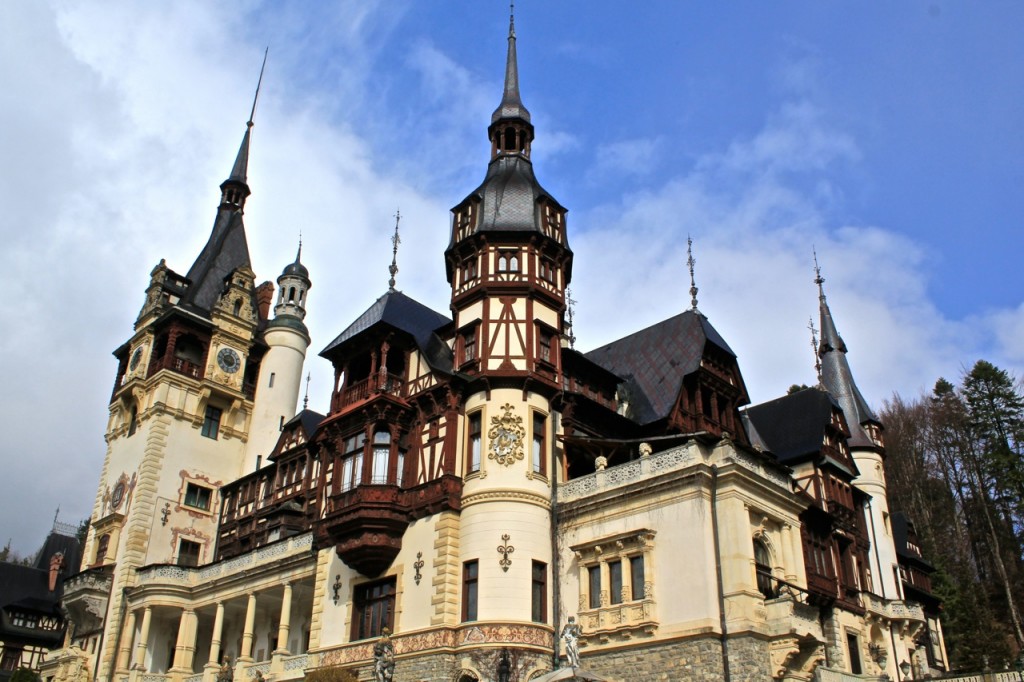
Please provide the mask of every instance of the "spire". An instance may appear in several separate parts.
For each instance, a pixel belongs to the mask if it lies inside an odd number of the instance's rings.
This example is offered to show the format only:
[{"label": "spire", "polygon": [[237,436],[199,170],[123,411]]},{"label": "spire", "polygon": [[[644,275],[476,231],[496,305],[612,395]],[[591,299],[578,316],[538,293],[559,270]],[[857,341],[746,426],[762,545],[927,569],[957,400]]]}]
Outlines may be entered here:
[{"label": "spire", "polygon": [[810,317],[808,327],[811,333],[811,343],[812,353],[815,359],[814,366],[816,372],[816,376],[819,384],[821,383],[821,364],[818,352],[819,347],[817,330],[814,324],[813,317]]},{"label": "spire", "polygon": [[401,243],[399,235],[399,224],[401,216],[400,211],[396,210],[395,216],[396,220],[394,234],[391,240],[393,245],[393,257],[392,262],[389,268],[390,275],[388,292],[394,292],[396,281],[395,277],[398,271],[397,260],[397,252],[399,244]]},{"label": "spire", "polygon": [[574,331],[573,321],[574,319],[574,307],[577,302],[572,296],[571,288],[566,288],[566,303],[567,307],[566,311],[567,319],[567,338],[570,348],[574,349],[576,338]]},{"label": "spire", "polygon": [[[222,186],[222,205],[226,203],[236,204],[240,208],[244,203],[244,199],[249,193],[247,182],[247,171],[251,132],[254,124],[253,120],[268,54],[270,48],[266,48],[265,53],[249,118],[246,123],[246,130],[229,177]],[[241,197],[233,200],[225,186],[230,184],[241,185],[245,192]]]},{"label": "spire", "polygon": [[874,442],[861,425],[867,422],[878,423],[878,419],[873,413],[854,381],[847,357],[847,348],[837,330],[823,290],[824,281],[814,252],[816,282],[819,290],[819,303],[821,338],[817,351],[820,362],[820,382],[824,389],[829,392],[842,408],[851,432],[850,446],[875,446]]},{"label": "spire", "polygon": [[306,386],[305,393],[303,401],[303,410],[308,409],[309,393],[309,384],[311,377],[311,373],[308,371],[306,379]]},{"label": "spire", "polygon": [[695,284],[695,266],[696,262],[692,254],[692,239],[688,234],[687,243],[687,251],[688,255],[687,264],[689,271],[691,283],[689,291],[691,298],[691,310],[699,314],[697,297],[698,289]]},{"label": "spire", "polygon": [[508,47],[503,97],[501,103],[492,115],[492,124],[504,119],[521,119],[525,122],[530,123],[530,115],[528,110],[523,106],[520,95],[517,63],[516,40],[514,24],[514,3],[510,3],[510,19],[508,39]]}]

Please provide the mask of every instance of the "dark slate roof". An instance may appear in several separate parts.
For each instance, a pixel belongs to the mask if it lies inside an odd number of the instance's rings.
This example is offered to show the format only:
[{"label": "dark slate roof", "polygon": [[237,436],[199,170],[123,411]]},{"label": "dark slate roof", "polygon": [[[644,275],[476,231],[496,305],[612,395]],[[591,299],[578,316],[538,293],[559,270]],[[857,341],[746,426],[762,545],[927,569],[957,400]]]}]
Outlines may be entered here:
[{"label": "dark slate roof", "polygon": [[398,291],[389,291],[380,298],[325,348],[321,351],[320,356],[330,359],[334,351],[367,330],[379,324],[384,324],[409,334],[415,341],[420,351],[432,368],[448,373],[452,372],[453,360],[451,351],[435,332],[440,328],[452,322],[448,317],[431,309]]},{"label": "dark slate roof", "polygon": [[912,523],[904,512],[897,511],[890,514],[890,520],[895,548],[898,556],[910,560],[927,569],[935,570],[933,566],[920,555],[910,550],[908,546],[909,536]]},{"label": "dark slate roof", "polygon": [[[777,457],[781,463],[792,464],[815,457],[821,452],[826,428],[831,422],[833,409],[841,406],[825,391],[814,386],[767,402],[746,408],[743,413],[747,422],[754,427],[754,434],[747,433],[752,442],[759,442]],[[830,463],[852,476],[858,475],[848,464],[829,458]]]},{"label": "dark slate roof", "polygon": [[77,572],[80,561],[80,547],[77,539],[54,532],[49,535],[32,566],[26,566],[8,563],[0,563],[0,608],[6,609],[11,608],[50,614],[58,614],[59,588],[52,593],[49,589],[49,566],[51,557],[58,552],[62,552],[65,558],[60,575],[60,580]]},{"label": "dark slate roof", "polygon": [[209,240],[189,270],[186,276],[191,282],[185,302],[205,312],[209,312],[217,301],[224,289],[225,280],[237,269],[244,266],[250,266],[250,259],[241,211],[222,208],[218,212]]},{"label": "dark slate roof", "polygon": [[292,426],[296,424],[300,424],[307,435],[311,436],[319,425],[325,418],[325,416],[314,411],[306,409],[303,409],[284,425],[283,430],[287,430]]},{"label": "dark slate roof", "polygon": [[557,201],[541,186],[535,177],[531,160],[520,154],[500,154],[489,163],[483,183],[468,196],[480,201],[476,232],[542,232],[541,217],[537,204],[540,199],[546,198],[558,205]]},{"label": "dark slate roof", "polygon": [[830,423],[833,409],[838,406],[829,394],[817,388],[809,388],[757,405],[746,408],[744,412],[763,443],[783,463],[795,462],[817,455],[821,449],[826,427]]},{"label": "dark slate roof", "polygon": [[631,412],[637,422],[644,424],[667,417],[680,392],[684,377],[698,369],[707,342],[735,357],[734,353],[706,318],[698,312],[688,310],[680,314],[587,353],[585,357],[625,380],[625,390],[632,405]]},{"label": "dark slate roof", "polygon": [[63,570],[65,575],[70,575],[78,570],[81,558],[81,547],[79,541],[76,537],[72,537],[55,532],[51,532],[44,543],[42,548],[36,558],[35,567],[48,572],[51,557],[57,553],[62,553],[64,557]]}]

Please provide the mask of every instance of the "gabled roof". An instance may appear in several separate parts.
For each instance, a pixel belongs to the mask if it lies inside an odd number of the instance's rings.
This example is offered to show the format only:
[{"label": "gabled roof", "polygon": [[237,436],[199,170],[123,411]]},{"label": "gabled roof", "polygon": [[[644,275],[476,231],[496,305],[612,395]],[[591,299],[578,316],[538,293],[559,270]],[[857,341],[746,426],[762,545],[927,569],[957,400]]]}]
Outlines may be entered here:
[{"label": "gabled roof", "polygon": [[[842,408],[825,390],[815,387],[795,392],[768,402],[746,408],[743,413],[755,430],[755,434],[748,434],[753,442],[760,442],[783,463],[792,464],[817,457],[822,449],[827,426],[831,423],[833,410]],[[848,464],[829,458],[830,463],[853,477],[857,474]]]},{"label": "gabled roof", "polygon": [[282,431],[286,431],[296,425],[300,425],[307,436],[312,436],[318,426],[325,418],[325,416],[312,410],[304,409],[283,425]]},{"label": "gabled roof", "polygon": [[688,310],[680,314],[587,353],[585,357],[625,380],[632,407],[632,412],[637,422],[645,424],[667,416],[679,395],[684,377],[699,369],[706,344],[715,346],[734,358],[735,354],[706,318],[697,311]]},{"label": "gabled roof", "polygon": [[410,335],[431,367],[447,373],[451,373],[453,360],[451,351],[435,332],[442,327],[452,323],[448,317],[431,309],[398,291],[389,291],[382,296],[326,347],[321,351],[320,356],[329,359],[343,346],[364,332],[378,325],[386,325]]}]

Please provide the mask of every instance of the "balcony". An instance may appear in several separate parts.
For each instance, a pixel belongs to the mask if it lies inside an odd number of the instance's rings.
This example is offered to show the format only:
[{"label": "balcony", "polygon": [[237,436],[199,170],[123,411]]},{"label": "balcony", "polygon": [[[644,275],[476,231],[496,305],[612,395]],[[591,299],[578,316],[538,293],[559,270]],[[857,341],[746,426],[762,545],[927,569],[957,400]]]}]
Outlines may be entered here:
[{"label": "balcony", "polygon": [[402,377],[396,374],[389,373],[384,375],[376,374],[368,378],[348,384],[333,400],[332,411],[338,411],[347,406],[366,400],[375,395],[383,394],[403,398],[407,395],[405,382]]},{"label": "balcony", "polygon": [[926,622],[922,606],[916,603],[899,600],[885,600],[871,593],[863,592],[861,597],[867,613],[881,619],[889,621],[906,621],[911,623],[915,622],[922,625]]},{"label": "balcony", "polygon": [[75,625],[75,633],[82,634],[95,632],[103,626],[113,579],[113,565],[89,569],[69,577],[64,583],[63,605],[67,610],[70,619]]},{"label": "balcony", "polygon": [[400,550],[404,532],[411,521],[446,510],[461,510],[462,480],[452,475],[445,476],[407,490],[394,485],[361,485],[331,497],[325,514],[317,525],[317,544],[321,547],[334,545],[339,556],[350,566],[369,577],[377,576],[390,565]]}]

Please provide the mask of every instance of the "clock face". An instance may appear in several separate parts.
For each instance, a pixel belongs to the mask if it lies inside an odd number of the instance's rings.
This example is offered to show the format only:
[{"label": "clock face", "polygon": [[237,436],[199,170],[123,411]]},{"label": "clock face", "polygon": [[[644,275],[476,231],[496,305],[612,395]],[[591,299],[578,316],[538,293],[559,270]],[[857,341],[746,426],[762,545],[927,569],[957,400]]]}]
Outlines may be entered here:
[{"label": "clock face", "polygon": [[124,482],[120,481],[114,488],[111,495],[111,507],[116,510],[120,505],[124,497],[126,486]]},{"label": "clock face", "polygon": [[222,348],[217,355],[217,360],[219,365],[222,370],[228,373],[235,373],[240,367],[240,358],[237,352],[229,348]]},{"label": "clock face", "polygon": [[129,369],[133,371],[137,368],[141,360],[143,351],[142,347],[137,347],[132,355],[129,365]]}]

